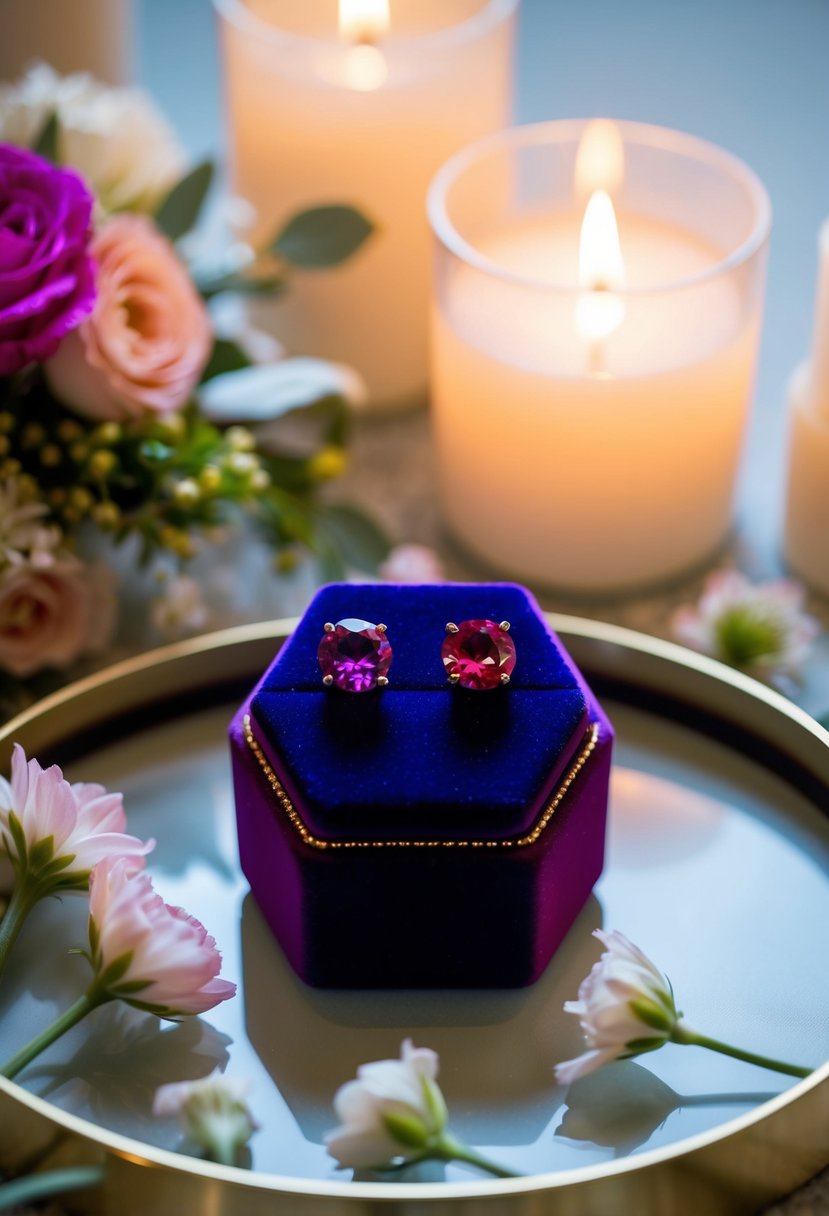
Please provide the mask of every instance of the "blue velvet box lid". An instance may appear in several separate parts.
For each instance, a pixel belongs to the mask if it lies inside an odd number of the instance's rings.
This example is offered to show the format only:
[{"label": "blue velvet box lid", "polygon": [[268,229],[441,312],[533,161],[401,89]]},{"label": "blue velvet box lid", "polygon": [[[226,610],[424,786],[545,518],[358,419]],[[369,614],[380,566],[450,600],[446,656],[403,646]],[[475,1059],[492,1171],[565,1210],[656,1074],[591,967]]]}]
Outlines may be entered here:
[{"label": "blue velvet box lid", "polygon": [[[587,722],[587,708],[579,677],[559,647],[531,594],[511,584],[413,586],[334,584],[321,589],[261,683],[250,706],[256,732],[311,832],[328,839],[500,839],[528,830],[583,737]],[[385,623],[394,654],[387,690],[353,695],[322,687],[316,654],[324,623],[350,617]],[[446,623],[474,618],[510,621],[518,660],[509,687],[479,693],[448,686],[440,654]]]}]

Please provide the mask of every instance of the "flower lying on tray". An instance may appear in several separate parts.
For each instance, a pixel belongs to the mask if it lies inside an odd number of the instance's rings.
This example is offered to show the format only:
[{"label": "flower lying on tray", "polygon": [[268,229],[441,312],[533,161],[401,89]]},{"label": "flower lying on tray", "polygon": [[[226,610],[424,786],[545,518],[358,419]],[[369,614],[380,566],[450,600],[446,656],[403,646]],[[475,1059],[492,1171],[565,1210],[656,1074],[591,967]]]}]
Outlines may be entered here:
[{"label": "flower lying on tray", "polygon": [[761,679],[787,687],[798,678],[812,643],[820,631],[818,621],[803,612],[805,590],[793,580],[777,580],[755,585],[736,570],[716,571],[707,581],[698,606],[680,608],[673,617],[672,628],[677,640],[690,647]]},{"label": "flower lying on tray", "polygon": [[58,766],[45,769],[15,745],[10,782],[0,777],[0,850],[11,873],[11,896],[0,921],[0,973],[31,909],[48,895],[89,891],[89,949],[84,952],[94,973],[86,992],[51,1025],[20,1050],[0,1069],[1,1074],[12,1078],[50,1044],[97,1007],[115,999],[170,1020],[204,1013],[235,994],[235,985],[218,977],[222,960],[214,940],[197,919],[163,901],[144,870],[145,857],[155,844],[125,834],[126,820],[121,796],[93,783],[68,784]]}]

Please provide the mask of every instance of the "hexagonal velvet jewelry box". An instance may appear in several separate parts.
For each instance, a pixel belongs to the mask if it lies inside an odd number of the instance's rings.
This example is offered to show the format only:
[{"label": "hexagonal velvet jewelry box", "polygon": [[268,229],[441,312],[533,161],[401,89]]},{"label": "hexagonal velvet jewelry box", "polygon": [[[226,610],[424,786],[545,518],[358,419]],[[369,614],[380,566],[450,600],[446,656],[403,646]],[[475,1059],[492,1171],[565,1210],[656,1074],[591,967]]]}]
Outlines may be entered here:
[{"label": "hexagonal velvet jewelry box", "polygon": [[[230,730],[241,863],[260,908],[294,969],[305,982],[322,987],[515,987],[532,983],[541,974],[592,890],[603,866],[612,727],[527,590],[510,584],[416,586],[334,584],[317,593],[295,631],[233,720]],[[383,625],[393,652],[387,686],[358,694],[323,685],[317,653],[326,625],[351,619]],[[475,689],[449,685],[442,655],[447,623],[508,621],[517,659],[508,685]]]}]

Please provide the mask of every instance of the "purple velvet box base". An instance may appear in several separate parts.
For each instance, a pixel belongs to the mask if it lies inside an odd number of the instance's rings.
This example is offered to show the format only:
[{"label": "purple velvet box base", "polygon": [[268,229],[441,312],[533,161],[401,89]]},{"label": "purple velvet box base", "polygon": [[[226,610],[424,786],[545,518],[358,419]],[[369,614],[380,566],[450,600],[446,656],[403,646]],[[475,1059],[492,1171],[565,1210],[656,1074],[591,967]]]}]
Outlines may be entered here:
[{"label": "purple velvet box base", "polygon": [[[251,706],[279,662],[268,672],[234,718],[230,731],[241,864],[258,904],[294,970],[309,985],[331,988],[508,988],[529,985],[541,975],[590,893],[603,867],[612,728],[586,684],[545,624],[547,644],[558,647],[574,686],[583,692],[588,711],[543,797],[545,806],[560,792],[573,768],[579,768],[537,839],[521,845],[452,845],[443,840],[423,846],[387,847],[318,847],[303,840],[302,828],[314,819],[304,802],[289,760],[281,756]],[[512,688],[479,694],[447,690],[445,696],[510,697]],[[291,799],[287,808],[263,768],[264,762]],[[405,799],[405,774],[401,774],[401,804]]]}]

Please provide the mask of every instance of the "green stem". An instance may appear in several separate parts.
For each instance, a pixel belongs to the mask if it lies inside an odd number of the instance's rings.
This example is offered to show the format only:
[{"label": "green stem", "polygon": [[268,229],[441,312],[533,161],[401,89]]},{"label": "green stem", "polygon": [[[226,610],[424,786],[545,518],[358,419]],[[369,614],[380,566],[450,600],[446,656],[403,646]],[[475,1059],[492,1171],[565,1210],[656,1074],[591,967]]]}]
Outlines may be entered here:
[{"label": "green stem", "polygon": [[237,1162],[237,1146],[235,1142],[229,1139],[215,1137],[204,1149],[204,1156],[206,1160],[228,1166],[235,1166]]},{"label": "green stem", "polygon": [[0,921],[0,977],[2,974],[10,953],[28,915],[41,897],[42,892],[24,879],[16,883],[5,912]]},{"label": "green stem", "polygon": [[9,1210],[23,1204],[28,1204],[53,1196],[81,1189],[87,1189],[100,1184],[104,1177],[104,1170],[99,1167],[72,1167],[25,1176],[0,1185],[0,1212]]},{"label": "green stem", "polygon": [[106,994],[99,994],[92,988],[82,996],[54,1022],[19,1051],[0,1069],[0,1075],[12,1079],[39,1054],[80,1021],[96,1007],[111,998]]},{"label": "green stem", "polygon": [[681,1022],[676,1025],[670,1040],[679,1044],[700,1046],[739,1060],[788,1075],[803,1078],[809,1076],[812,1070],[739,1049],[707,1036],[700,1034],[685,1026]]},{"label": "green stem", "polygon": [[455,1139],[450,1134],[444,1134],[433,1150],[429,1155],[435,1158],[446,1161],[458,1161],[466,1163],[500,1178],[510,1178],[519,1177],[517,1173],[489,1160]]}]

